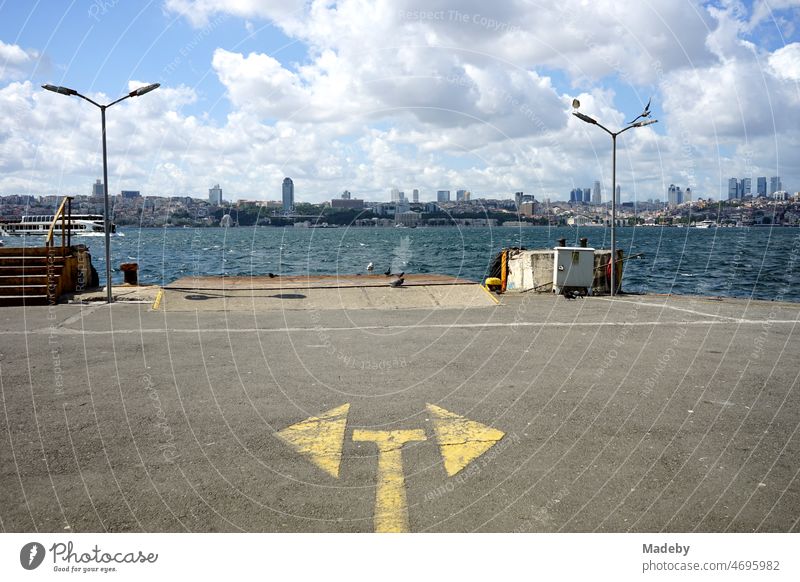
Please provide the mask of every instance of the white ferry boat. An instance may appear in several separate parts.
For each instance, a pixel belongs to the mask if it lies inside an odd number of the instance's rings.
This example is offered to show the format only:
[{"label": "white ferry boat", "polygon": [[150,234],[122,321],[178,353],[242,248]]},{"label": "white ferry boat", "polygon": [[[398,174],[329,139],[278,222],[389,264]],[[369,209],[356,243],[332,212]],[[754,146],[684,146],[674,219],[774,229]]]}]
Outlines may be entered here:
[{"label": "white ferry boat", "polygon": [[[47,235],[54,218],[54,215],[37,215],[33,216],[24,216],[18,221],[0,220],[0,232],[1,236],[20,235]],[[104,219],[102,215],[86,214],[72,214],[66,223],[70,236],[96,234],[104,234]],[[61,223],[60,219],[54,230],[56,235],[61,233]],[[110,223],[111,233],[116,233],[116,224]]]},{"label": "white ferry boat", "polygon": [[710,228],[716,228],[717,226],[715,222],[711,220],[705,220],[695,224],[696,229],[697,228],[701,228],[705,229]]}]

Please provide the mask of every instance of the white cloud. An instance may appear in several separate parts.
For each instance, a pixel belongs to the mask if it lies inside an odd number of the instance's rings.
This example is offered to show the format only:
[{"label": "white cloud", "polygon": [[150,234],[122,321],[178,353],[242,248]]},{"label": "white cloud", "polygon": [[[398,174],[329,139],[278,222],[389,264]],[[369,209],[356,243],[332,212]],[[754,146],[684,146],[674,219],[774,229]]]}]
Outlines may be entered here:
[{"label": "white cloud", "polygon": [[770,55],[768,60],[772,73],[779,78],[797,82],[800,81],[800,43],[792,43],[776,51]]},{"label": "white cloud", "polygon": [[29,70],[39,57],[39,53],[36,51],[26,50],[14,44],[7,44],[0,40],[0,80],[13,79],[17,79],[25,76]]}]

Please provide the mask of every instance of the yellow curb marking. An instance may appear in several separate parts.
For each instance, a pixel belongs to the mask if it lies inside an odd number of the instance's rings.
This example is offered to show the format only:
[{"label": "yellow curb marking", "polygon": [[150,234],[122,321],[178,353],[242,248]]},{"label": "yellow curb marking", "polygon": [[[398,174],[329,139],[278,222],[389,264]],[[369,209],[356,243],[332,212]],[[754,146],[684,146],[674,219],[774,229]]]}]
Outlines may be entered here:
[{"label": "yellow curb marking", "polygon": [[152,306],[152,310],[158,310],[159,307],[163,296],[164,294],[164,290],[160,289],[157,294],[153,304]]},{"label": "yellow curb marking", "polygon": [[426,404],[427,410],[432,415],[434,429],[446,471],[449,476],[454,476],[463,469],[471,462],[487,451],[505,436],[504,432],[466,418],[431,404]]},{"label": "yellow curb marking", "polygon": [[278,432],[277,436],[289,444],[316,465],[332,476],[338,478],[344,440],[345,431],[350,404],[348,403],[328,411],[316,417],[312,417],[292,425]]},{"label": "yellow curb marking", "polygon": [[374,515],[375,531],[379,533],[409,532],[408,512],[402,460],[402,448],[405,443],[426,440],[424,429],[410,430],[379,431],[361,430],[354,430],[352,440],[358,442],[375,442],[378,448],[378,472],[376,494],[376,503]]},{"label": "yellow curb marking", "polygon": [[480,285],[480,287],[490,298],[496,304],[500,304],[500,300],[496,297],[494,295],[486,286]]}]

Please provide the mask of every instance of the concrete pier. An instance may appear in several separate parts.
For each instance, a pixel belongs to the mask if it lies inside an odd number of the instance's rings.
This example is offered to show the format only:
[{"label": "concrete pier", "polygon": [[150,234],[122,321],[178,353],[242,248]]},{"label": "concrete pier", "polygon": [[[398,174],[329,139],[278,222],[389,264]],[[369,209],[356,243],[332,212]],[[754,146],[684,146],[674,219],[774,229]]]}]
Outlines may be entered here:
[{"label": "concrete pier", "polygon": [[[367,532],[382,524],[414,531],[674,531],[797,531],[800,518],[799,304],[691,297],[629,296],[568,300],[543,294],[504,295],[497,303],[476,285],[419,285],[404,289],[373,287],[374,296],[357,298],[365,287],[270,289],[226,280],[226,290],[168,287],[155,310],[152,302],[0,309],[0,375],[4,413],[0,422],[0,504],[5,531],[302,531]],[[304,309],[277,308],[302,299],[259,297],[294,293],[308,296]],[[398,495],[381,498],[389,472]],[[223,298],[190,298],[217,293]]]}]

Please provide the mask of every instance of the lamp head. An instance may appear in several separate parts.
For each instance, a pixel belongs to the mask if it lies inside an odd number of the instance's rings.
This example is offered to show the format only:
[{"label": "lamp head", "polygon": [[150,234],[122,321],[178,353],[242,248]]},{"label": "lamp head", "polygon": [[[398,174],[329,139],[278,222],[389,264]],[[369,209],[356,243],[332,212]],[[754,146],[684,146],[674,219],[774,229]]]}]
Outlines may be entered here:
[{"label": "lamp head", "polygon": [[161,85],[158,83],[154,83],[137,89],[129,93],[129,97],[134,97],[141,96],[158,88]]},{"label": "lamp head", "polygon": [[586,115],[579,112],[573,112],[573,115],[585,122],[591,124],[597,124],[597,121],[590,117]]},{"label": "lamp head", "polygon": [[76,95],[77,91],[66,87],[50,85],[51,84],[42,85],[42,88],[49,91],[69,96]]}]

